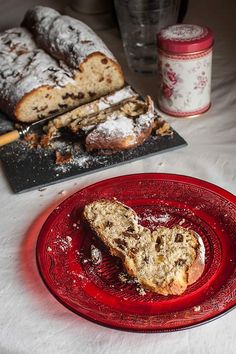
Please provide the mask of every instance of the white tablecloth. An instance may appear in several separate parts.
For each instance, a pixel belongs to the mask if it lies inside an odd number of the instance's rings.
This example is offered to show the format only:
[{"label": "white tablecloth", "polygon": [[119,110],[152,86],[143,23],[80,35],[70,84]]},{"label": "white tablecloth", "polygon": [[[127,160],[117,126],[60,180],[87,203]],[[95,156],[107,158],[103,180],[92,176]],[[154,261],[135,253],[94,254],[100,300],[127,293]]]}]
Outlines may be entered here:
[{"label": "white tablecloth", "polygon": [[[49,212],[63,199],[81,188],[93,183],[113,176],[145,172],[166,172],[194,176],[216,184],[235,194],[236,190],[236,68],[235,59],[236,55],[235,24],[236,2],[232,0],[224,1],[201,0],[191,1],[185,22],[207,25],[214,31],[215,37],[212,90],[212,107],[209,112],[196,119],[175,119],[167,118],[172,125],[188,142],[187,147],[157,155],[99,172],[48,187],[44,192],[37,190],[17,195],[11,192],[2,170],[0,170],[0,195],[1,200],[0,223],[1,227],[0,248],[0,354],[22,354],[29,353],[39,354],[84,353],[88,354],[149,353],[195,354],[200,353],[236,353],[236,310],[204,326],[174,333],[156,334],[141,334],[122,332],[106,328],[92,323],[74,314],[61,305],[48,291],[42,282],[37,270],[35,259],[35,244],[39,230]],[[117,56],[124,68],[127,80],[142,93],[156,97],[156,77],[131,73],[127,67],[117,31],[109,30],[100,34]],[[0,0],[0,29],[19,24],[26,9],[36,1]],[[50,1],[37,1],[50,4],[63,9],[63,2]],[[59,194],[64,189],[65,195]]]}]

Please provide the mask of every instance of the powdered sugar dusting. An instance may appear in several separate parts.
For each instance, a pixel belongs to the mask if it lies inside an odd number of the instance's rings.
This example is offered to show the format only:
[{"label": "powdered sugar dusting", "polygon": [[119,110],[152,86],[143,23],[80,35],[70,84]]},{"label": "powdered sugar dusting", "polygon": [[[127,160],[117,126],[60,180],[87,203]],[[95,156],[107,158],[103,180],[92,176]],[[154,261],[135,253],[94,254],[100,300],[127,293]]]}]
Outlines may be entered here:
[{"label": "powdered sugar dusting", "polygon": [[88,166],[92,159],[92,157],[88,155],[83,155],[79,156],[73,157],[72,161],[70,163],[59,165],[55,165],[55,168],[54,168],[56,172],[60,172],[65,173],[67,172],[75,166],[79,168],[85,168],[87,164],[87,166]]},{"label": "powdered sugar dusting", "polygon": [[142,130],[147,128],[151,126],[154,120],[154,104],[150,97],[149,96],[147,101],[148,107],[148,109],[146,113],[140,115],[136,120],[136,124],[135,129],[137,134],[139,134]]},{"label": "powdered sugar dusting", "polygon": [[54,59],[41,49],[37,48],[32,36],[28,30],[23,28],[13,28],[0,34],[0,64],[2,80],[0,80],[0,88],[1,98],[3,102],[3,108],[11,103],[11,109],[15,107],[19,100],[27,93],[38,87],[45,85],[58,88],[63,87],[68,83],[75,83],[72,76],[72,72],[67,68],[62,69]]},{"label": "powdered sugar dusting", "polygon": [[68,66],[75,68],[79,68],[81,63],[87,58],[87,56],[95,52],[99,52],[114,60],[114,56],[109,50],[101,39],[84,23],[68,16],[62,16],[56,11],[50,8],[39,6],[37,6],[27,12],[25,17],[24,24],[30,31],[32,31],[36,39],[36,42],[57,59],[65,61]]},{"label": "powdered sugar dusting", "polygon": [[121,115],[117,117],[116,114],[111,114],[107,120],[103,123],[100,124],[96,130],[96,134],[106,136],[107,139],[112,138],[110,139],[119,138],[124,138],[133,135],[134,131],[133,130],[134,126],[133,125],[133,120]]},{"label": "powdered sugar dusting", "polygon": [[50,8],[38,6],[27,12],[23,24],[26,28],[14,28],[6,31],[0,34],[0,72],[1,78],[0,83],[1,107],[9,116],[14,116],[14,111],[17,104],[25,95],[33,90],[43,86],[54,87],[58,89],[67,85],[67,84],[78,85],[75,80],[76,72],[82,62],[91,54],[95,52],[99,52],[115,60],[112,54],[100,38],[86,25],[79,21],[67,16],[62,16],[56,11]]},{"label": "powdered sugar dusting", "polygon": [[144,221],[146,221],[152,224],[160,224],[160,223],[164,224],[169,222],[171,218],[171,216],[167,213],[163,214],[161,214],[157,216],[148,214],[144,214],[144,215],[142,219]]},{"label": "powdered sugar dusting", "polygon": [[54,244],[55,244],[64,252],[68,251],[72,246],[72,238],[69,236],[65,236],[64,238],[59,236],[58,236],[54,242]]},{"label": "powdered sugar dusting", "polygon": [[146,130],[151,129],[155,118],[154,111],[153,101],[149,98],[147,104],[147,111],[134,119],[127,117],[126,113],[119,111],[115,111],[110,114],[109,115],[106,121],[99,124],[97,126],[86,138],[86,144],[91,145],[101,144],[101,138],[105,143],[106,146],[108,142],[112,147],[113,141],[115,144],[117,140],[126,139],[125,146],[129,145],[130,146],[135,145],[139,141],[140,135],[143,131],[145,133]]},{"label": "powdered sugar dusting", "polygon": [[101,263],[102,261],[102,254],[100,250],[96,247],[93,245],[91,245],[91,259],[93,264],[97,265]]},{"label": "powdered sugar dusting", "polygon": [[126,99],[129,98],[137,96],[137,95],[133,89],[129,86],[125,86],[125,87],[111,94],[101,98],[99,101],[99,109],[105,109]]},{"label": "powdered sugar dusting", "polygon": [[118,278],[121,282],[127,284],[131,284],[135,286],[135,290],[137,291],[139,295],[143,296],[146,295],[146,291],[144,289],[138,281],[137,279],[132,277],[126,273],[122,272],[120,274],[119,272]]}]

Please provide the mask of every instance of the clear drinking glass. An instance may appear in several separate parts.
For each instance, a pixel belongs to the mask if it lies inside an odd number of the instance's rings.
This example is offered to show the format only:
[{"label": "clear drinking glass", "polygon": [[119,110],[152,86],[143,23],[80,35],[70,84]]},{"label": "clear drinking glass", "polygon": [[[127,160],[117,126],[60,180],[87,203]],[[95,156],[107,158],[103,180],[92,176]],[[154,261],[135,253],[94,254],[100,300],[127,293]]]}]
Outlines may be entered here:
[{"label": "clear drinking glass", "polygon": [[129,67],[135,71],[140,72],[157,72],[157,58],[156,35],[161,29],[169,25],[173,25],[177,22],[180,0],[114,0],[118,20],[125,52]]}]

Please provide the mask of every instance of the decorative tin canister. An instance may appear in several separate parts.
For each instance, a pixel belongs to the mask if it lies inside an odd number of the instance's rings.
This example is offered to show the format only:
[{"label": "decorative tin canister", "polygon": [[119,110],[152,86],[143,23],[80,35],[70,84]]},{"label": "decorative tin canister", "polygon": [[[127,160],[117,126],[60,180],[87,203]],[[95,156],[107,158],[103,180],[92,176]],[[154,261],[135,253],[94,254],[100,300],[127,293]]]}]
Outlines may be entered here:
[{"label": "decorative tin canister", "polygon": [[212,57],[213,35],[211,30],[207,27],[202,27],[197,25],[185,24],[178,24],[166,28],[159,32],[157,36],[160,83],[158,98],[158,107],[164,112],[170,115],[178,117],[192,117],[200,114],[208,110],[210,106]]}]

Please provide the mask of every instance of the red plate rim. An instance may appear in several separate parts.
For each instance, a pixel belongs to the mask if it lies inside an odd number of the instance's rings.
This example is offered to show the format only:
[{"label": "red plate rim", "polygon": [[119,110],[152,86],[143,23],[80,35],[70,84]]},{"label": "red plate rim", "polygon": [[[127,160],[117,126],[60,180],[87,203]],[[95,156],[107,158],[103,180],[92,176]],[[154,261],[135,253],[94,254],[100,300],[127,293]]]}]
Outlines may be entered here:
[{"label": "red plate rim", "polygon": [[200,321],[192,325],[184,325],[177,328],[175,327],[161,330],[157,329],[126,328],[119,326],[107,324],[106,322],[100,321],[80,313],[62,300],[50,286],[47,282],[42,271],[40,262],[39,251],[39,244],[41,235],[43,235],[44,231],[50,223],[56,212],[56,209],[66,203],[76,195],[74,194],[80,193],[84,190],[88,190],[107,182],[111,182],[117,180],[127,180],[137,178],[140,180],[150,179],[155,180],[165,180],[190,184],[201,187],[222,197],[236,205],[236,196],[221,187],[217,186],[217,185],[195,177],[185,175],[168,173],[133,173],[135,174],[122,175],[102,180],[84,187],[75,192],[70,196],[60,203],[55,208],[49,215],[43,225],[39,233],[36,246],[36,257],[38,269],[42,279],[47,288],[56,299],[64,306],[76,314],[92,322],[110,328],[129,332],[152,333],[161,333],[177,331],[193,328],[212,321],[228,313],[236,307],[236,303],[227,309],[222,311],[208,319]]}]

